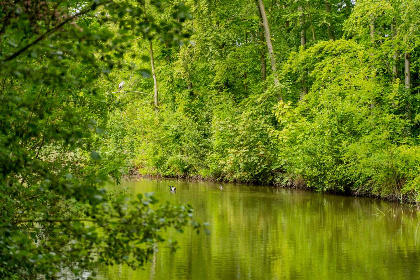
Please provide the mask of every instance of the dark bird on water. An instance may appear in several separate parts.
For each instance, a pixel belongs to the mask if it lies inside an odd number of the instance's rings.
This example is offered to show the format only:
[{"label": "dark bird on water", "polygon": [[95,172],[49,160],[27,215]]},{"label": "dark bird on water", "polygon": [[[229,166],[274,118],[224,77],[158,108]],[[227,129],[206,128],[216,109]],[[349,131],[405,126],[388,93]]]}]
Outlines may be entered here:
[{"label": "dark bird on water", "polygon": [[176,187],[172,186],[169,186],[169,188],[170,192],[175,193],[176,191]]}]

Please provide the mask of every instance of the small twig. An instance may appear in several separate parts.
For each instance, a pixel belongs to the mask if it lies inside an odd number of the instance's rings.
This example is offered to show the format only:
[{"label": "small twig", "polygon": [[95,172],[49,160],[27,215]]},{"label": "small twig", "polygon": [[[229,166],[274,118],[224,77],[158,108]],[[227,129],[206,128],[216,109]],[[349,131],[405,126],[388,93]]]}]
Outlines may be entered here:
[{"label": "small twig", "polygon": [[45,139],[44,135],[43,137],[42,135],[42,139],[40,144],[38,145],[37,150],[35,157],[37,160],[39,155],[39,154],[43,146]]}]

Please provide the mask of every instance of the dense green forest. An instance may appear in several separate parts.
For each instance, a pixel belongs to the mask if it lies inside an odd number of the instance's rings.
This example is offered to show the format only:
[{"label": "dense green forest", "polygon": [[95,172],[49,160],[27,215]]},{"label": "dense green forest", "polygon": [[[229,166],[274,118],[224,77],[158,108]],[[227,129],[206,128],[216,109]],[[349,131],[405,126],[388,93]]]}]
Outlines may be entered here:
[{"label": "dense green forest", "polygon": [[[191,36],[188,44],[173,47],[163,37],[143,40],[122,58],[124,64],[120,70],[110,73],[106,88],[123,105],[110,114],[107,124],[108,134],[100,152],[116,158],[122,156],[142,174],[158,174],[166,176],[198,176],[221,180],[268,184],[308,186],[316,190],[385,196],[414,201],[419,200],[420,181],[419,112],[419,1],[357,1],[356,6],[350,1],[194,1],[186,2],[191,14],[182,26]],[[118,92],[117,83],[125,81],[123,89]],[[163,13],[155,16],[162,21],[167,20]]]},{"label": "dense green forest", "polygon": [[187,205],[158,204],[152,194],[131,199],[118,192],[104,191],[104,185],[108,180],[120,181],[122,175],[134,169],[143,174],[177,177],[199,177],[226,181],[304,187],[316,190],[361,195],[373,195],[417,203],[420,199],[420,0],[414,0],[168,0],[20,1],[0,0],[0,279],[33,279],[40,275],[50,279],[67,272],[77,275],[99,263],[112,264],[125,263],[136,268],[148,260],[157,241],[163,241],[160,229],[173,226],[180,231],[190,222],[199,231],[200,225],[192,219],[192,209]]}]

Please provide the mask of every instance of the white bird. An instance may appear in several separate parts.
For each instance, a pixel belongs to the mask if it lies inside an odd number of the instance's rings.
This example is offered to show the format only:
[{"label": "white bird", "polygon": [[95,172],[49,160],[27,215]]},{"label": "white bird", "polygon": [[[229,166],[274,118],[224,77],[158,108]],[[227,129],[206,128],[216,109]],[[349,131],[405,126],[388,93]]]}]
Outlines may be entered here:
[{"label": "white bird", "polygon": [[119,89],[120,91],[123,87],[125,83],[123,80],[119,85]]}]

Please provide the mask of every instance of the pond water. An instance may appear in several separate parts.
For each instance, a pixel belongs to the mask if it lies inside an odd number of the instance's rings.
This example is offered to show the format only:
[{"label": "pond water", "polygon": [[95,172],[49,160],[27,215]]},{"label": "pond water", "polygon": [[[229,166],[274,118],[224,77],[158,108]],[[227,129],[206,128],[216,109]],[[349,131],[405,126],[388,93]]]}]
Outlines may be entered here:
[{"label": "pond water", "polygon": [[[402,205],[365,198],[358,198],[330,195],[304,191],[241,185],[224,185],[223,191],[218,188],[219,184],[204,182],[158,181],[141,180],[122,184],[131,188],[133,193],[154,192],[160,201],[191,204],[195,208],[194,215],[196,220],[210,223],[210,235],[202,233],[198,235],[189,228],[182,234],[169,230],[167,234],[167,239],[179,241],[179,249],[173,253],[167,245],[161,244],[150,263],[143,269],[134,271],[124,266],[119,266],[100,269],[99,273],[102,279],[183,279],[364,279],[420,279],[420,213]],[[168,191],[169,184],[177,187],[177,194]]]}]

